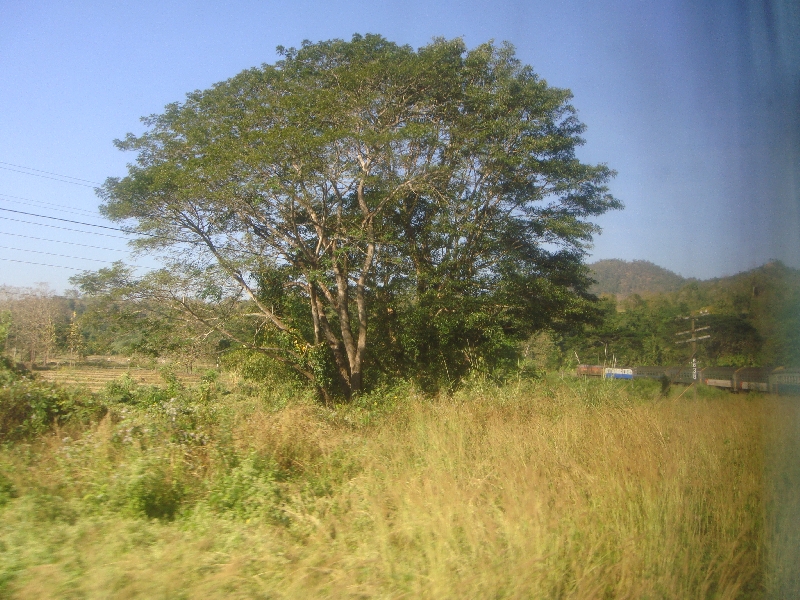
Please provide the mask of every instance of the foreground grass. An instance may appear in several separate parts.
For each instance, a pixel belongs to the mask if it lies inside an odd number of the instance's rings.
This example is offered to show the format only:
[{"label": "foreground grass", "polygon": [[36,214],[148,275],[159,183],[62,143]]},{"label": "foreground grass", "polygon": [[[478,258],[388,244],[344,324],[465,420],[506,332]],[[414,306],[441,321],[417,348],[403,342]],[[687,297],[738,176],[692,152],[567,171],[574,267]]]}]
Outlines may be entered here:
[{"label": "foreground grass", "polygon": [[364,397],[357,405],[328,410],[301,399],[195,393],[148,404],[116,404],[100,422],[5,446],[0,454],[0,504],[0,594],[18,598],[305,598],[309,597],[384,598],[749,598],[793,592],[792,559],[775,553],[795,542],[785,525],[794,513],[774,509],[794,488],[769,474],[793,456],[770,437],[798,416],[796,405],[773,398],[708,392],[697,401],[659,398],[655,385],[557,379],[503,387],[477,386],[449,398],[427,399],[405,389]]}]

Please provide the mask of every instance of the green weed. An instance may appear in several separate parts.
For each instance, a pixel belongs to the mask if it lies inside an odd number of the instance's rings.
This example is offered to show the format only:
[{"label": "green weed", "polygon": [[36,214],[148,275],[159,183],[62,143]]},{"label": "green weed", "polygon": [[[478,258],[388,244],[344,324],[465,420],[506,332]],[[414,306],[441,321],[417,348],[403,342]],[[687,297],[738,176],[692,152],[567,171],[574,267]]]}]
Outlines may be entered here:
[{"label": "green weed", "polygon": [[791,589],[773,580],[768,529],[772,474],[763,460],[769,422],[790,423],[794,409],[768,397],[721,394],[661,398],[658,382],[590,381],[552,376],[497,385],[477,380],[450,395],[427,397],[410,385],[389,387],[330,408],[280,389],[221,395],[212,376],[205,388],[174,390],[175,395],[156,401],[135,401],[141,391],[131,386],[133,402],[109,398],[104,418],[68,424],[0,448],[0,594],[11,597],[279,597],[508,597],[610,598],[761,597],[770,589]]}]

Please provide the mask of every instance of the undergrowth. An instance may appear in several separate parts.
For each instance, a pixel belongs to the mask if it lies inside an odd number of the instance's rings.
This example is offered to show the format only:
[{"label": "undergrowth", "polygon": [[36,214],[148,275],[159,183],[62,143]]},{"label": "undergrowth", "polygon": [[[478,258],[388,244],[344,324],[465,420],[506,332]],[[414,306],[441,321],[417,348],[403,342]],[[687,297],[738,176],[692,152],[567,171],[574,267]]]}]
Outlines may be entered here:
[{"label": "undergrowth", "polygon": [[5,440],[0,451],[0,595],[19,598],[60,597],[224,598],[391,597],[595,598],[760,597],[792,581],[774,572],[768,537],[771,494],[763,444],[769,423],[784,421],[794,409],[771,398],[703,390],[698,400],[662,396],[659,382],[604,382],[554,376],[502,385],[475,379],[451,395],[430,398],[406,384],[365,394],[346,405],[323,407],[297,388],[226,382],[210,372],[196,388],[185,388],[166,374],[164,386],[140,386],[124,378],[99,395],[53,387],[16,375],[3,384],[1,399],[28,407],[4,421]]}]

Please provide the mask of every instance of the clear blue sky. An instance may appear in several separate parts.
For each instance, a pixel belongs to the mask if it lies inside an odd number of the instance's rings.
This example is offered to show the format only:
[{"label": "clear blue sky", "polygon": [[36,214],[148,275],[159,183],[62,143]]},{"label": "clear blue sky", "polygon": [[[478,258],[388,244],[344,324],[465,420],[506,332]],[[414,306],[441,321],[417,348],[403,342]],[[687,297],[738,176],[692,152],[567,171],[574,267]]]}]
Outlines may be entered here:
[{"label": "clear blue sky", "polygon": [[[350,38],[353,33],[379,33],[393,41],[420,47],[436,36],[462,37],[470,48],[489,39],[513,42],[520,58],[551,84],[572,89],[581,120],[589,126],[580,156],[585,161],[603,162],[620,172],[611,187],[627,209],[601,218],[603,234],[597,238],[592,258],[646,259],[686,276],[706,278],[746,270],[774,258],[800,268],[800,4],[791,0],[772,2],[723,2],[461,1],[358,2],[354,1],[247,2],[158,1],[72,2],[6,0],[0,4],[0,208],[102,224],[92,188],[16,172],[17,165],[95,182],[123,174],[132,157],[113,148],[112,139],[142,131],[139,117],[161,111],[165,105],[253,66],[276,61],[275,46],[297,46],[305,39]],[[0,258],[88,269],[103,266],[100,261],[126,257],[124,240],[10,221],[8,217],[85,230],[89,228],[7,212],[0,211]],[[74,271],[0,260],[0,284],[25,286],[42,281],[61,291]],[[46,239],[98,246],[106,250],[42,240]]]}]

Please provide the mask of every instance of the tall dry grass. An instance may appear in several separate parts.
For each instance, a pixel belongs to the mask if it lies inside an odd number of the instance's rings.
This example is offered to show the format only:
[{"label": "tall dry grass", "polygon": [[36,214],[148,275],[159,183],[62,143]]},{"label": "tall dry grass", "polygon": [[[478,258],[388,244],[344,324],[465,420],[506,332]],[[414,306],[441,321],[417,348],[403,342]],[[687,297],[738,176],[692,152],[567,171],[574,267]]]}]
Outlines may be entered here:
[{"label": "tall dry grass", "polygon": [[286,579],[287,589],[318,594],[379,596],[386,592],[411,597],[525,597],[730,598],[758,593],[763,584],[761,414],[752,401],[727,398],[693,403],[678,401],[639,403],[623,398],[609,399],[593,407],[580,392],[565,387],[548,395],[511,394],[462,396],[438,403],[413,402],[367,436],[359,457],[364,470],[337,494],[311,530],[308,547]]},{"label": "tall dry grass", "polygon": [[260,406],[233,419],[227,432],[208,447],[198,468],[208,479],[223,474],[225,461],[214,461],[214,443],[239,456],[268,456],[289,477],[275,482],[275,505],[282,518],[259,518],[257,513],[236,517],[213,511],[200,493],[174,522],[144,521],[105,512],[45,522],[37,534],[10,531],[16,525],[36,526],[21,498],[0,514],[0,538],[18,562],[10,587],[15,597],[300,598],[752,598],[795,589],[770,532],[779,531],[768,508],[780,502],[774,481],[784,466],[768,465],[775,423],[785,423],[798,412],[773,398],[716,394],[698,400],[658,399],[653,390],[590,382],[549,382],[525,386],[480,387],[434,401],[413,395],[382,406],[378,395],[358,406],[331,411],[300,403],[277,411]]}]

